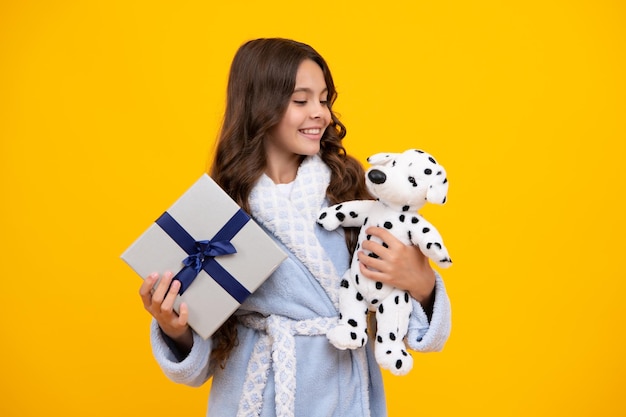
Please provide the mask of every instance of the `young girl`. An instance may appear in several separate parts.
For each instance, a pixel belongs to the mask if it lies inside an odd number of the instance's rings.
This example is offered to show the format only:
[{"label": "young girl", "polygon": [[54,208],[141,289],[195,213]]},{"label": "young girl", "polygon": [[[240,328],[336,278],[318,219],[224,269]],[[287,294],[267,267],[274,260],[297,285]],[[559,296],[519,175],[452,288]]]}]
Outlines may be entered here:
[{"label": "young girl", "polygon": [[[355,230],[326,231],[315,222],[322,207],[348,200],[369,198],[364,183],[364,170],[355,159],[347,155],[341,142],[347,131],[331,109],[337,95],[330,71],[324,59],[308,45],[285,39],[258,39],[241,45],[230,69],[225,116],[210,174],[267,232],[289,256],[271,276],[209,340],[203,340],[187,326],[188,311],[183,303],[177,315],[172,307],[179,287],[170,274],[164,274],[162,284],[153,289],[159,277],[155,274],[142,282],[140,294],[145,308],[154,318],[151,330],[151,340],[155,357],[166,375],[175,382],[198,386],[213,377],[207,416],[385,416],[386,411],[381,372],[374,358],[372,340],[364,348],[353,350],[336,350],[324,334],[337,323],[339,280],[348,268],[356,237]],[[407,290],[412,296],[413,309],[407,341],[412,350],[424,352],[441,350],[449,335],[450,323],[449,301],[442,281],[418,249],[402,244],[384,229],[372,227],[367,232],[384,240],[386,246],[366,241],[362,248],[377,253],[378,259],[358,253],[364,276]]]}]

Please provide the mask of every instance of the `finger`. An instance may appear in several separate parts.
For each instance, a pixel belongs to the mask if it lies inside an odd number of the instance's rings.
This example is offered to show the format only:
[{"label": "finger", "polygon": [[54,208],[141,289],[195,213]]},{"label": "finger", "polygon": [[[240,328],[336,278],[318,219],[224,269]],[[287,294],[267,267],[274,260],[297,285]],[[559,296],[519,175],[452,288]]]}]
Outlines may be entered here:
[{"label": "finger", "polygon": [[153,292],[152,298],[152,302],[159,305],[163,302],[167,292],[169,288],[173,277],[173,273],[169,272],[164,273],[163,276],[156,287]]},{"label": "finger", "polygon": [[188,317],[189,313],[187,304],[183,302],[180,306],[179,309],[178,325],[183,326],[187,325]]},{"label": "finger", "polygon": [[384,282],[387,281],[387,275],[384,273],[375,269],[372,269],[363,263],[361,262],[359,265],[361,275],[365,276],[364,277],[374,281]]},{"label": "finger", "polygon": [[145,308],[147,308],[150,306],[152,297],[151,291],[160,276],[156,273],[153,273],[144,279],[140,288],[139,293]]},{"label": "finger", "polygon": [[362,249],[367,251],[372,252],[379,257],[384,259],[388,257],[389,253],[388,245],[384,242],[380,243],[372,240],[366,240],[361,244]]},{"label": "finger", "polygon": [[383,242],[386,243],[386,247],[390,247],[392,249],[397,246],[404,245],[401,241],[388,230],[384,228],[378,227],[370,227],[365,231],[369,234],[378,238]]},{"label": "finger", "polygon": [[386,263],[384,260],[374,257],[368,255],[362,251],[359,251],[357,255],[362,269],[364,266],[366,269],[379,271],[380,272],[385,272],[386,267]]},{"label": "finger", "polygon": [[142,282],[142,284],[139,289],[139,295],[142,297],[149,295],[151,289],[158,278],[158,274],[154,273],[146,277]]},{"label": "finger", "polygon": [[172,313],[174,309],[174,304],[182,283],[178,280],[173,280],[171,284],[167,294],[164,299],[161,305],[161,312],[168,314]]}]

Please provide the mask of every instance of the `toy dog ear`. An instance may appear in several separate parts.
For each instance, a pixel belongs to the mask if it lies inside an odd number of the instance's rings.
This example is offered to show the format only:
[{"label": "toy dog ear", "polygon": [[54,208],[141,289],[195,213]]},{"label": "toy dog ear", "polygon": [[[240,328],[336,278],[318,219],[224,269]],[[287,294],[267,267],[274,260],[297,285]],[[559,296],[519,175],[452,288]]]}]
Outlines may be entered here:
[{"label": "toy dog ear", "polygon": [[393,153],[377,153],[367,158],[367,162],[371,164],[372,165],[380,165],[385,163],[394,158],[397,154]]},{"label": "toy dog ear", "polygon": [[426,196],[426,200],[431,203],[435,204],[439,204],[443,205],[447,201],[448,183],[447,177],[445,172],[442,168],[440,172],[439,170],[434,177],[432,182],[429,186]]}]

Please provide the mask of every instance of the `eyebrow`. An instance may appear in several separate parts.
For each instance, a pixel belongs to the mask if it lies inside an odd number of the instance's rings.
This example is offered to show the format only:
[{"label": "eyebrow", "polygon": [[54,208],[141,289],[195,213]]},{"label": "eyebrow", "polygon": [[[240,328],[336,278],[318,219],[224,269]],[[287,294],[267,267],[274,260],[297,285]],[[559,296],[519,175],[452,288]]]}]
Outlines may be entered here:
[{"label": "eyebrow", "polygon": [[[303,87],[299,88],[295,88],[293,92],[294,93],[300,92],[313,93],[313,90],[309,88]],[[328,88],[324,88],[321,92],[321,94],[326,93],[328,92]]]}]

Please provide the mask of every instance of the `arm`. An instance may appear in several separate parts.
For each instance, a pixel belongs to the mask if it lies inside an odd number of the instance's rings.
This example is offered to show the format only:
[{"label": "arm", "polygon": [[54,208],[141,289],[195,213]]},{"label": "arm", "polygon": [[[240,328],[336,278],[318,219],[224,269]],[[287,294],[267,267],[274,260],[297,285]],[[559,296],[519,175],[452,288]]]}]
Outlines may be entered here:
[{"label": "arm", "polygon": [[191,349],[184,358],[180,357],[160,328],[157,321],[153,320],[151,325],[150,332],[152,351],[157,362],[166,376],[171,380],[178,383],[196,387],[200,386],[212,376],[214,368],[209,360],[212,347],[212,339],[204,340],[194,332],[192,332],[193,345]]},{"label": "arm", "polygon": [[175,312],[173,307],[180,285],[178,281],[172,281],[173,274],[167,273],[159,280],[158,274],[153,274],[145,279],[139,291],[145,308],[153,317],[151,328],[151,344],[155,358],[159,364],[166,376],[175,382],[194,386],[198,386],[205,382],[212,374],[209,358],[212,346],[211,340],[204,340],[187,325],[188,311],[187,307],[183,302],[179,309],[180,315]]},{"label": "arm", "polygon": [[436,283],[434,292],[433,309],[429,317],[417,301],[413,300],[413,311],[409,323],[409,327],[406,339],[409,347],[414,350],[420,352],[436,352],[442,350],[449,337],[451,329],[451,311],[450,302],[442,278],[436,273]]},{"label": "arm", "polygon": [[188,309],[186,304],[182,303],[179,310],[180,315],[174,311],[174,302],[181,285],[179,281],[173,279],[173,273],[167,272],[160,278],[158,274],[153,274],[147,277],[142,284],[139,291],[144,307],[154,318],[163,332],[176,346],[181,353],[186,356],[191,350],[193,342],[192,331],[187,323],[188,317]]}]

